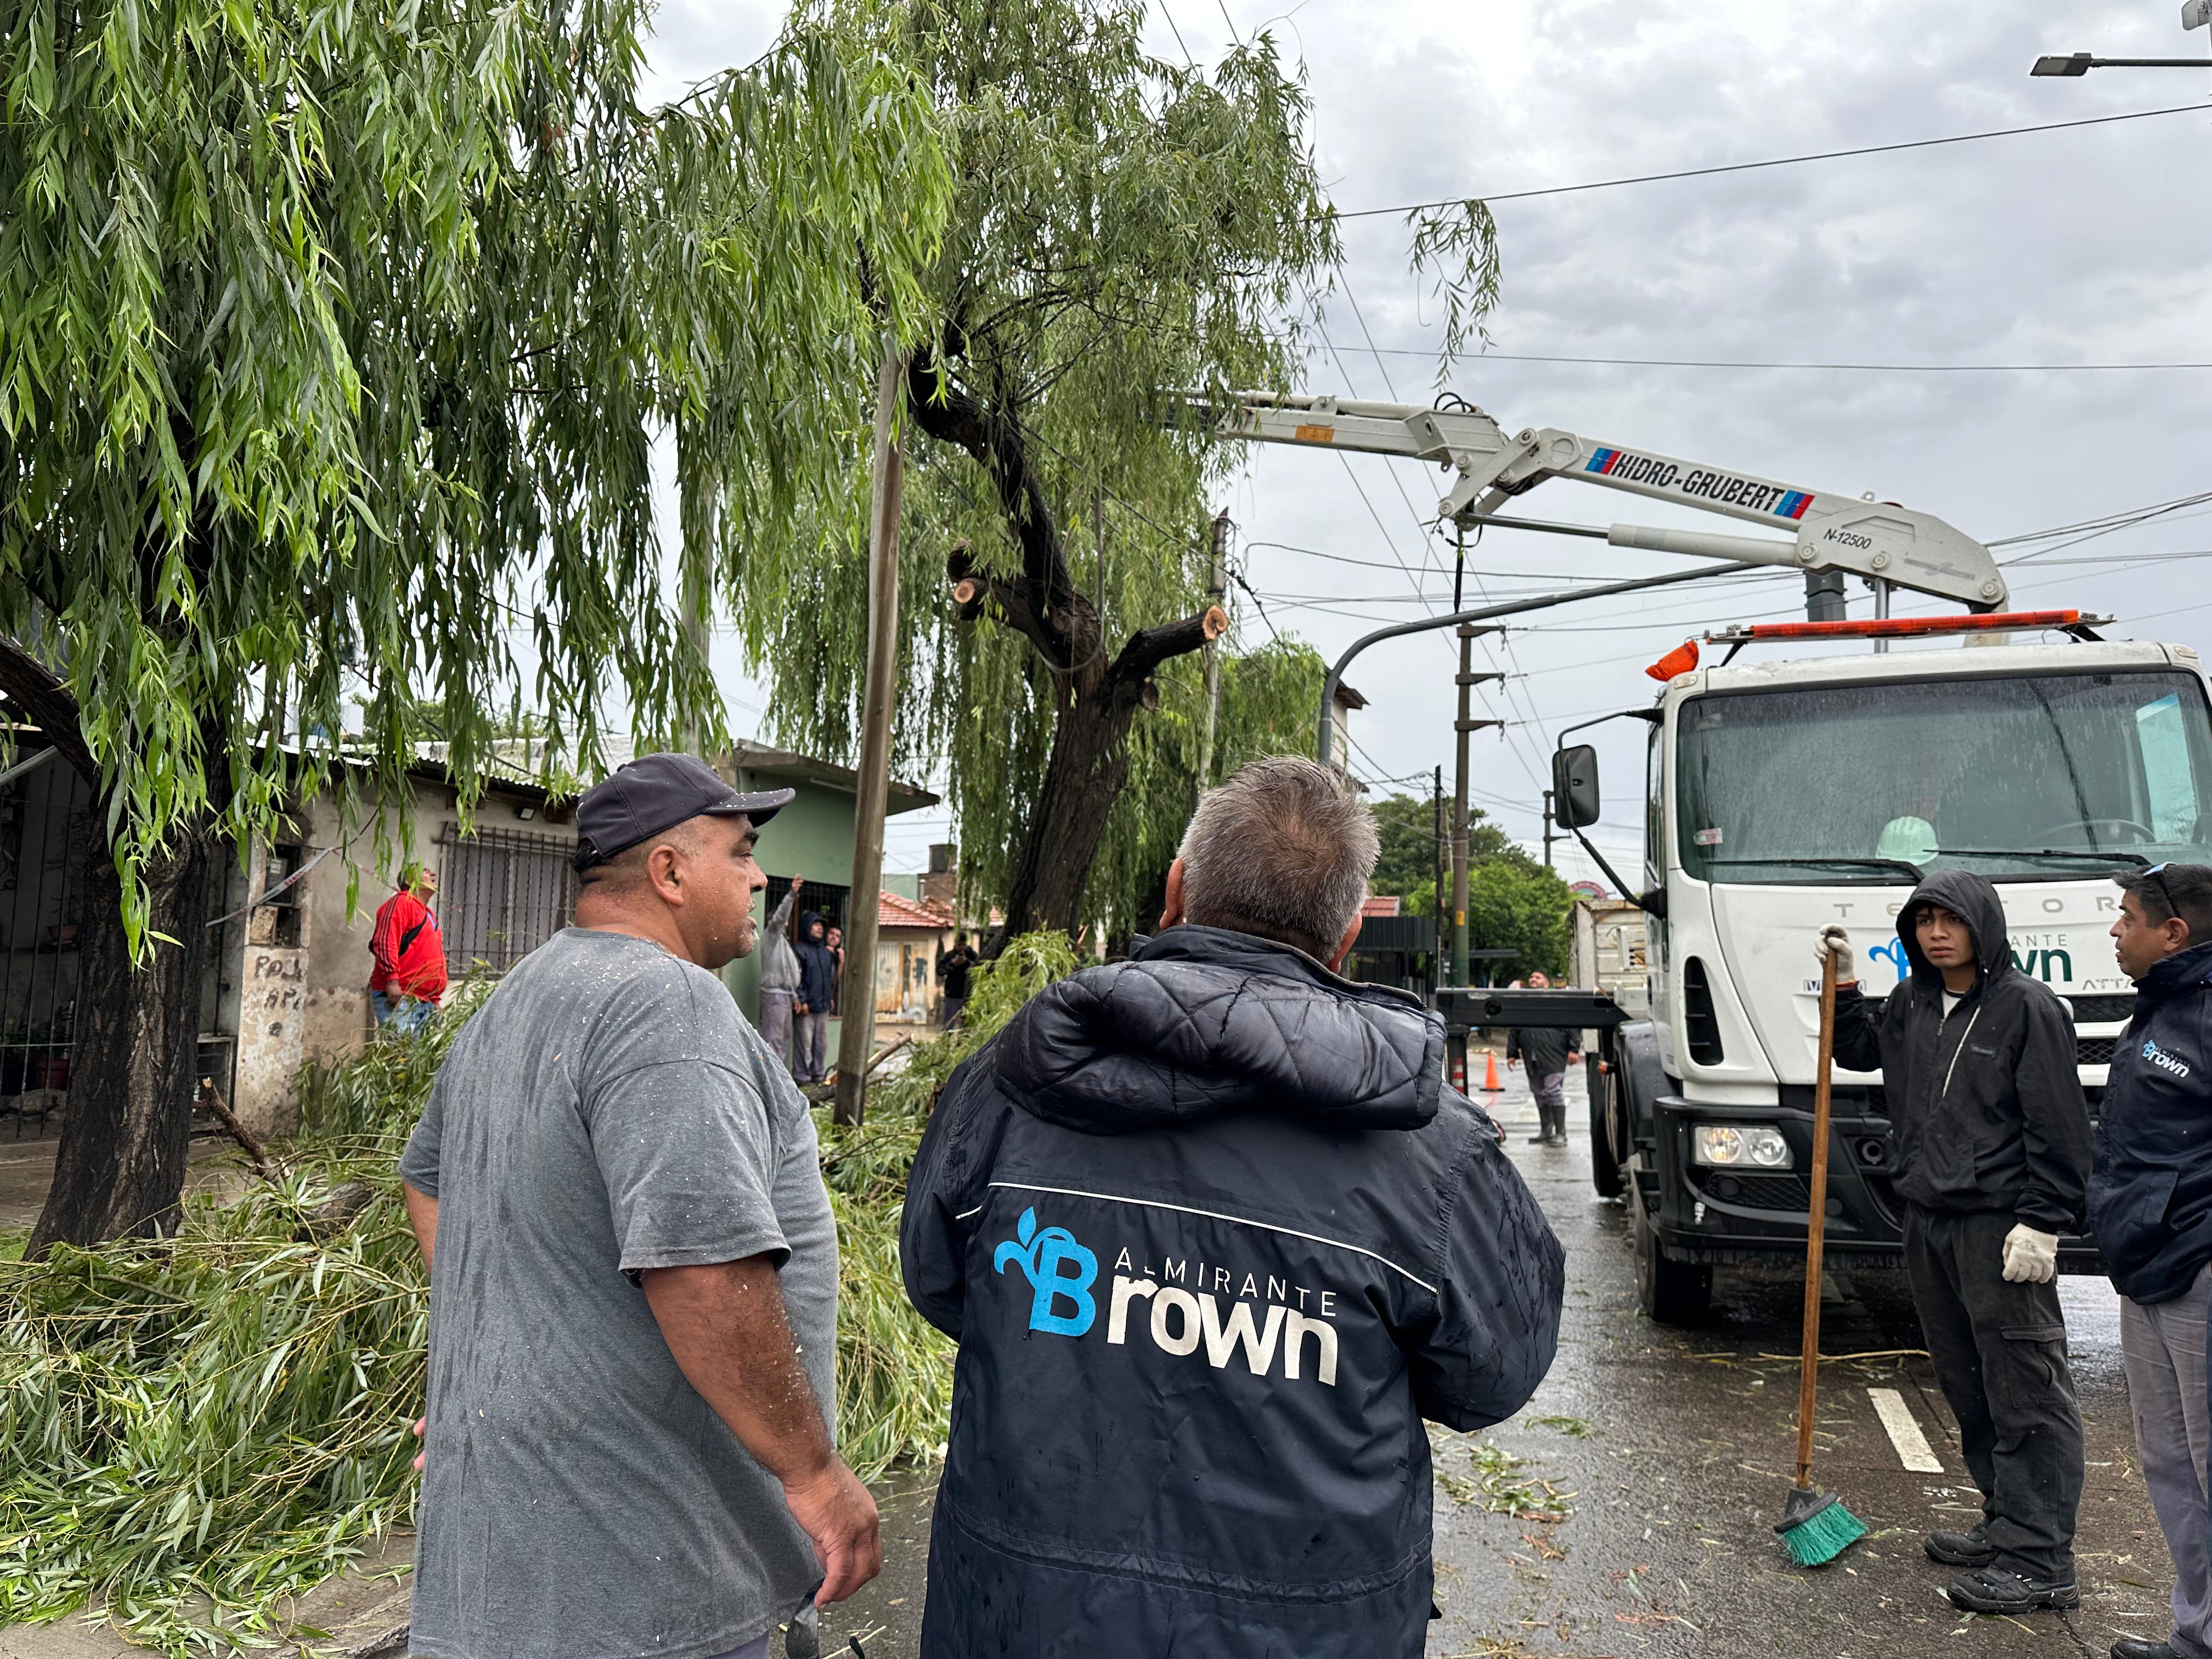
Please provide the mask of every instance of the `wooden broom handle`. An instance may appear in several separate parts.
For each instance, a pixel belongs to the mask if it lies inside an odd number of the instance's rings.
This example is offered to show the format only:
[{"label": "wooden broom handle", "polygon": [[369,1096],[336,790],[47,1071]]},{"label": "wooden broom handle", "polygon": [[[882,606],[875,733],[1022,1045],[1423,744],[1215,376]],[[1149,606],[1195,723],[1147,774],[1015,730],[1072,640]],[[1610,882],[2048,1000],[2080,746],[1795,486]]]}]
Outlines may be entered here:
[{"label": "wooden broom handle", "polygon": [[1814,1435],[1830,1133],[1831,1090],[1835,1028],[1836,961],[1833,953],[1824,950],[1814,1099],[1806,1273],[1802,1316],[1796,1486],[1808,1490]]}]

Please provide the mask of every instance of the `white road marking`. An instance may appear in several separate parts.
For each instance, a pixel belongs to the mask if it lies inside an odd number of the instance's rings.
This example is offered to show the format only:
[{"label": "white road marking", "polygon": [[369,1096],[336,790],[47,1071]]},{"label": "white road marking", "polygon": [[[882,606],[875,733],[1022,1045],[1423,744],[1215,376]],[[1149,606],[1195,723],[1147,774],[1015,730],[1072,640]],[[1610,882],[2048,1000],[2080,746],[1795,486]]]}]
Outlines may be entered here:
[{"label": "white road marking", "polygon": [[1923,1432],[1906,1405],[1899,1390],[1869,1387],[1869,1395],[1905,1471],[1941,1474],[1943,1470]]}]

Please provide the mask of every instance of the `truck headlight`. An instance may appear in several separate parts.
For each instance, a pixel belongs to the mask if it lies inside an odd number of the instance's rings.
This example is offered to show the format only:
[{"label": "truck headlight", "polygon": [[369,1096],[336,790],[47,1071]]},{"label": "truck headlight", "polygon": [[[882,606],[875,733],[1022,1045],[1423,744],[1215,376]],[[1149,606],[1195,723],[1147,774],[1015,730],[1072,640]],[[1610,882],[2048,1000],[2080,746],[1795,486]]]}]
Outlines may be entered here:
[{"label": "truck headlight", "polygon": [[1794,1162],[1788,1146],[1779,1130],[1771,1127],[1709,1125],[1697,1127],[1693,1134],[1693,1162],[1701,1165],[1786,1170]]}]

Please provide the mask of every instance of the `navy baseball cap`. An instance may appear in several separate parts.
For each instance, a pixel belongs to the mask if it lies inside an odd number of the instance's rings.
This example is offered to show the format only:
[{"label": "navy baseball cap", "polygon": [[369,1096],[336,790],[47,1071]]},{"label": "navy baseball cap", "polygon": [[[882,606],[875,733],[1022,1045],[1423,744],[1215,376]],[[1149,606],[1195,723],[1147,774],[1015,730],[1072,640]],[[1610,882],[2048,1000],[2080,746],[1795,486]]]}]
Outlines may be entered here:
[{"label": "navy baseball cap", "polygon": [[688,755],[664,751],[634,759],[582,794],[575,811],[580,839],[573,866],[580,872],[609,860],[641,842],[696,816],[746,816],[757,829],[795,797],[791,787],[740,793],[698,759]]}]

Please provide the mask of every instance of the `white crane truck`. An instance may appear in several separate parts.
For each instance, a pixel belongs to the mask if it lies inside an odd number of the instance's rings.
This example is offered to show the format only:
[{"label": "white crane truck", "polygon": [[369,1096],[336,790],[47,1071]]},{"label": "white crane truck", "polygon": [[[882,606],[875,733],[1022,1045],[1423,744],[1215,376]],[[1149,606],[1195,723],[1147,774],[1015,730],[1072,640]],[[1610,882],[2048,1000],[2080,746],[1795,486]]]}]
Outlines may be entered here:
[{"label": "white crane truck", "polygon": [[[1644,1311],[1662,1322],[1693,1321],[1709,1306],[1716,1266],[1803,1258],[1819,999],[1813,940],[1826,922],[1851,929],[1868,996],[1886,996],[1906,968],[1893,928],[1905,896],[1927,871],[1959,867],[1989,877],[2002,898],[2015,965],[2049,984],[2074,1013],[2081,1078],[2094,1109],[2134,999],[2107,936],[2119,896],[2112,875],[2169,860],[2212,863],[2212,705],[2197,656],[2182,646],[2099,641],[2077,611],[1999,614],[2006,586],[1986,548],[1930,515],[1539,429],[1509,437],[1482,411],[1249,394],[1215,416],[1224,435],[1418,457],[1457,474],[1439,513],[1462,524],[1490,523],[1504,500],[1549,477],[1571,477],[1795,532],[1790,541],[1614,525],[1604,536],[1613,544],[1860,575],[1964,602],[1963,617],[1771,624],[1707,635],[1730,648],[1718,665],[1678,659],[1652,706],[1620,712],[1648,725],[1641,888],[1607,869],[1647,913],[1650,1018],[1629,1018],[1605,992],[1440,992],[1439,1007],[1468,1023],[1589,1025],[1593,1167],[1599,1192],[1626,1200]],[[1838,1267],[1896,1263],[1901,1221],[1881,1074],[1838,1072],[1834,1092],[1826,1253]],[[1734,662],[1745,646],[1949,634],[1989,647]],[[1601,807],[1595,750],[1578,744],[1553,756],[1557,817],[1579,837]],[[2062,1267],[2094,1271],[2092,1241],[2066,1240]],[[2070,634],[2069,642],[1999,644],[2007,631]]]}]

